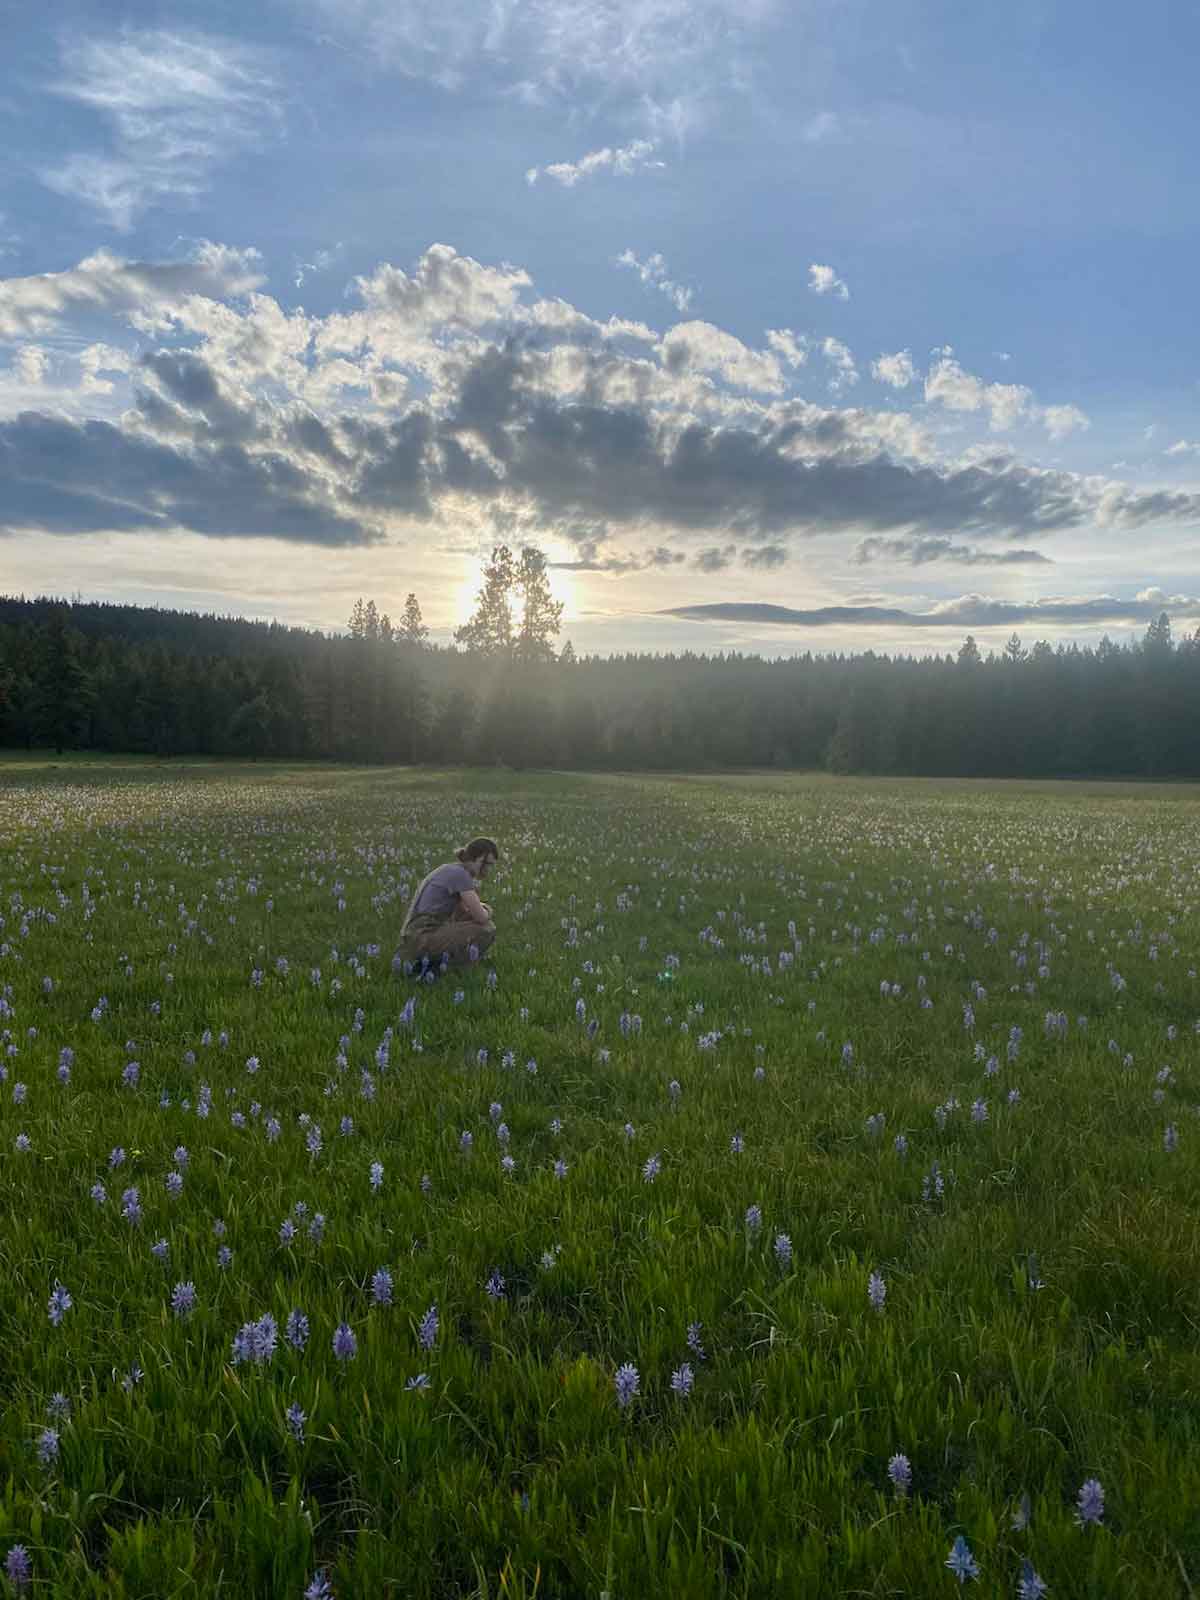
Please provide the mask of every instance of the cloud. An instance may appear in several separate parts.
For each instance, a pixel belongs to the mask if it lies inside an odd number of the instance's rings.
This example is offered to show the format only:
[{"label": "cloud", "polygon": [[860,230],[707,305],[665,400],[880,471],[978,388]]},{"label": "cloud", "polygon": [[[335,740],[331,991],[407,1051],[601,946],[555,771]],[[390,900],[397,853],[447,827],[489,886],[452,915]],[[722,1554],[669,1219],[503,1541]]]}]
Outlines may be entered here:
[{"label": "cloud", "polygon": [[[353,282],[351,309],[313,318],[258,291],[257,258],[211,244],[187,264],[131,264],[103,254],[60,274],[0,281],[0,322],[26,341],[79,315],[85,324],[76,403],[93,407],[85,421],[49,416],[34,390],[18,397],[27,410],[5,426],[0,447],[0,527],[60,532],[146,527],[343,544],[476,528],[480,542],[501,518],[571,544],[608,571],[653,549],[736,550],[740,564],[771,569],[797,541],[828,535],[915,541],[903,546],[868,546],[872,558],[987,563],[975,547],[993,541],[1044,542],[1063,530],[1200,524],[1200,495],[1033,466],[992,445],[947,457],[912,417],[892,410],[816,405],[790,394],[784,367],[800,339],[780,329],[764,351],[705,321],[680,322],[661,338],[638,323],[596,321],[565,302],[533,298],[530,276],[517,265],[482,263],[435,244],[407,269],[387,262]],[[103,315],[143,335],[136,358],[93,326]],[[1025,546],[999,560],[1037,559]]]},{"label": "cloud", "polygon": [[936,358],[925,379],[924,392],[927,403],[941,405],[947,409],[960,412],[987,411],[991,431],[1008,431],[1022,421],[1040,422],[1052,440],[1057,440],[1075,431],[1090,428],[1090,420],[1080,408],[1071,404],[1043,406],[1036,404],[1031,390],[1024,386],[985,382],[962,368],[948,346],[934,352]]},{"label": "cloud", "polygon": [[316,251],[311,261],[297,263],[293,282],[296,288],[300,288],[306,276],[325,271],[332,267],[344,250],[343,241],[338,241],[333,247]]},{"label": "cloud", "polygon": [[852,354],[845,344],[833,337],[827,337],[821,341],[821,349],[831,373],[828,383],[829,390],[836,394],[858,382],[859,374]]},{"label": "cloud", "polygon": [[692,565],[701,572],[714,573],[724,570],[733,565],[737,551],[735,544],[728,544],[723,547],[711,546],[701,550],[693,557]]},{"label": "cloud", "polygon": [[1164,454],[1173,457],[1191,454],[1200,454],[1200,441],[1192,441],[1181,439],[1165,449]]},{"label": "cloud", "polygon": [[808,119],[801,129],[801,136],[805,143],[825,143],[836,137],[841,132],[841,122],[837,114],[826,110],[818,113]]},{"label": "cloud", "polygon": [[[677,606],[655,613],[700,622],[760,623],[801,627],[890,625],[911,628],[986,628],[1048,623],[1063,624],[1154,621],[1161,610],[1173,608],[1188,617],[1200,614],[1200,597],[1142,598],[1131,601],[1105,596],[1088,599],[1042,600],[1015,602],[996,600],[978,595],[966,595],[943,602],[926,613],[872,605],[832,606],[803,610],[765,603],[731,602]],[[1162,593],[1153,589],[1142,594],[1156,597]]]},{"label": "cloud", "polygon": [[797,368],[807,363],[810,343],[806,335],[797,335],[790,329],[773,329],[767,331],[767,342],[772,351],[793,368]]},{"label": "cloud", "polygon": [[449,92],[478,92],[497,86],[532,106],[565,106],[575,115],[582,109],[634,109],[652,125],[681,129],[710,100],[736,91],[747,75],[739,70],[748,36],[768,23],[780,8],[777,0],[521,0],[497,0],[484,7],[474,0],[293,0],[295,8],[362,52],[375,65],[382,64],[409,77],[433,82]]},{"label": "cloud", "polygon": [[63,37],[63,76],[49,86],[55,93],[91,108],[110,124],[111,148],[73,153],[60,166],[44,168],[39,176],[51,189],[94,209],[115,230],[128,232],[139,215],[160,200],[194,199],[206,190],[211,169],[261,137],[264,128],[277,114],[277,88],[258,53],[239,43],[195,33],[127,29],[114,37]]},{"label": "cloud", "polygon": [[616,259],[618,265],[629,267],[637,272],[643,284],[658,290],[667,297],[680,313],[689,309],[693,296],[693,290],[682,286],[669,279],[667,265],[662,255],[656,252],[643,261],[639,261],[632,249],[626,248]]},{"label": "cloud", "polygon": [[887,538],[873,536],[860,541],[854,550],[851,558],[857,565],[888,559],[919,565],[939,561],[963,565],[988,565],[995,566],[1053,564],[1051,559],[1037,551],[1028,549],[1011,549],[994,552],[981,551],[974,547],[958,545],[949,537],[934,536]]},{"label": "cloud", "polygon": [[1050,437],[1055,440],[1066,436],[1075,430],[1087,430],[1090,426],[1090,419],[1077,407],[1071,404],[1061,404],[1040,408],[1039,416]]},{"label": "cloud", "polygon": [[614,552],[606,555],[602,551],[603,541],[599,538],[587,538],[580,543],[578,558],[568,561],[551,561],[547,563],[551,569],[584,572],[597,572],[618,575],[628,575],[654,569],[663,569],[686,562],[686,553],[663,546],[657,546],[640,554]]},{"label": "cloud", "polygon": [[960,412],[988,411],[990,429],[997,432],[1010,429],[1031,410],[1033,396],[1029,389],[1019,385],[988,384],[964,370],[958,361],[947,351],[938,355],[925,377],[924,392],[927,403],[941,405],[947,409]]},{"label": "cloud", "polygon": [[525,176],[528,184],[533,186],[540,176],[551,178],[565,187],[573,187],[583,179],[608,170],[617,175],[628,176],[639,170],[664,169],[666,163],[659,159],[652,159],[657,141],[645,139],[636,139],[627,145],[616,149],[606,146],[588,153],[575,162],[557,162],[541,167],[534,166],[527,169]]},{"label": "cloud", "polygon": [[918,374],[913,364],[911,352],[906,349],[892,354],[883,354],[871,363],[871,371],[876,380],[885,383],[899,391],[917,380]]},{"label": "cloud", "polygon": [[19,348],[13,362],[14,374],[20,383],[30,386],[39,386],[44,380],[49,366],[47,351],[35,345],[26,345]]},{"label": "cloud", "polygon": [[848,300],[850,296],[848,286],[837,274],[832,266],[813,263],[809,267],[809,289],[819,295],[832,294],[843,300]]},{"label": "cloud", "polygon": [[243,296],[263,281],[256,249],[242,250],[202,241],[187,261],[175,263],[128,262],[102,249],[67,271],[0,280],[0,338],[11,339],[48,334],[67,316],[87,312],[126,316],[135,310],[147,315],[178,307],[191,296],[221,299]]}]

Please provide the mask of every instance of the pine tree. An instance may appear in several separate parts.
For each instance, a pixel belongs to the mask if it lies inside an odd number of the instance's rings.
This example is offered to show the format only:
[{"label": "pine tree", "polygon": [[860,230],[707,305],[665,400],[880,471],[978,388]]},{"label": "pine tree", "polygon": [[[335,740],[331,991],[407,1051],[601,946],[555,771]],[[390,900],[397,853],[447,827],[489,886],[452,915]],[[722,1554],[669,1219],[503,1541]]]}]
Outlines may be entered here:
[{"label": "pine tree", "polygon": [[1004,647],[1003,654],[1004,660],[1009,664],[1017,664],[1026,659],[1026,653],[1023,648],[1019,635],[1014,631],[1010,636]]},{"label": "pine tree", "polygon": [[403,615],[396,637],[402,644],[416,648],[426,648],[429,636],[429,628],[424,624],[420,605],[415,594],[411,591],[406,597]]},{"label": "pine tree", "polygon": [[78,739],[85,720],[90,699],[90,684],[81,658],[78,639],[70,626],[66,608],[59,606],[52,610],[40,637],[34,674],[34,724],[38,735],[53,744],[57,755]]},{"label": "pine tree", "polygon": [[483,585],[477,598],[476,609],[470,620],[455,631],[455,641],[472,653],[492,660],[509,661],[513,652],[513,623],[511,609],[511,595],[517,577],[512,552],[505,544],[493,548],[491,562],[485,568]]},{"label": "pine tree", "polygon": [[549,583],[545,555],[533,546],[527,546],[522,549],[515,582],[523,601],[522,618],[516,641],[515,656],[521,663],[552,662],[556,657],[554,641],[561,628],[563,603],[554,600]]}]

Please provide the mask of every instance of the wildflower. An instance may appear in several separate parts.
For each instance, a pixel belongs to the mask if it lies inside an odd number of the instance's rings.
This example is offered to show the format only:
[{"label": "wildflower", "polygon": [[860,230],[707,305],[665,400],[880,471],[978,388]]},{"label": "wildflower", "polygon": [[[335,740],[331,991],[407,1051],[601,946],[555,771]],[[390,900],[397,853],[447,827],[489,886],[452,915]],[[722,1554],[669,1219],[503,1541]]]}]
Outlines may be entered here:
[{"label": "wildflower", "polygon": [[627,1142],[632,1140],[635,1136],[635,1129],[633,1125],[627,1122],[624,1126],[623,1132]]},{"label": "wildflower", "polygon": [[864,1124],[867,1135],[872,1138],[879,1138],[885,1129],[886,1118],[884,1112],[879,1112],[868,1117]]},{"label": "wildflower", "polygon": [[346,1323],[342,1322],[338,1326],[333,1335],[332,1344],[333,1353],[340,1362],[346,1363],[355,1357],[357,1352],[357,1339],[353,1331]]},{"label": "wildflower", "polygon": [[1164,1132],[1163,1143],[1164,1150],[1168,1153],[1172,1153],[1177,1148],[1178,1140],[1178,1135],[1177,1130],[1174,1124],[1168,1124]]},{"label": "wildflower", "polygon": [[473,1135],[468,1131],[464,1130],[460,1136],[460,1149],[465,1153],[469,1153],[473,1145]]},{"label": "wildflower", "polygon": [[1040,1600],[1048,1593],[1046,1583],[1035,1570],[1031,1562],[1026,1558],[1022,1558],[1021,1577],[1018,1586],[1018,1600]]},{"label": "wildflower", "polygon": [[793,1248],[789,1235],[782,1232],[776,1235],[773,1246],[774,1252],[781,1268],[785,1270],[790,1266],[793,1258]]},{"label": "wildflower", "polygon": [[739,1132],[735,1132],[732,1136],[730,1142],[730,1150],[734,1155],[743,1153],[744,1147],[743,1135]]},{"label": "wildflower", "polygon": [[142,1212],[138,1187],[130,1187],[123,1192],[121,1199],[121,1215],[127,1219],[131,1224],[138,1224],[142,1218]]},{"label": "wildflower", "polygon": [[217,1254],[217,1263],[220,1270],[227,1270],[232,1261],[232,1250],[227,1246],[223,1245],[219,1247]]},{"label": "wildflower", "polygon": [[44,1466],[50,1466],[57,1460],[59,1451],[60,1435],[54,1428],[48,1427],[42,1430],[38,1438],[36,1447],[39,1463]]},{"label": "wildflower", "polygon": [[144,1379],[144,1372],[135,1361],[121,1381],[122,1390],[128,1394]]},{"label": "wildflower", "polygon": [[184,1181],[181,1173],[173,1169],[165,1178],[165,1188],[170,1196],[177,1197],[183,1191]]},{"label": "wildflower", "polygon": [[304,1592],[303,1600],[334,1600],[334,1591],[324,1569],[320,1569],[314,1575],[310,1583]]},{"label": "wildflower", "polygon": [[281,1225],[279,1231],[280,1242],[285,1246],[291,1244],[295,1236],[296,1230],[294,1223],[289,1219],[285,1219]]},{"label": "wildflower", "polygon": [[617,1401],[620,1408],[625,1410],[639,1391],[640,1385],[640,1376],[635,1366],[629,1363],[624,1363],[618,1368],[614,1379]]},{"label": "wildflower", "polygon": [[60,1326],[66,1311],[72,1308],[73,1302],[70,1293],[61,1283],[56,1280],[48,1302],[48,1314],[52,1325],[56,1327]]},{"label": "wildflower", "polygon": [[298,1443],[303,1443],[305,1436],[305,1425],[307,1421],[307,1416],[298,1403],[294,1402],[287,1409],[285,1415],[288,1428],[292,1438]]},{"label": "wildflower", "polygon": [[191,1314],[195,1307],[196,1301],[196,1294],[194,1284],[189,1281],[177,1283],[172,1292],[171,1305],[176,1317],[183,1318]]},{"label": "wildflower", "polygon": [[988,1119],[989,1114],[987,1102],[981,1098],[974,1101],[971,1108],[972,1121],[978,1124],[985,1123]]},{"label": "wildflower", "polygon": [[430,1388],[430,1379],[427,1373],[421,1372],[407,1379],[404,1386],[405,1392],[424,1391]]},{"label": "wildflower", "polygon": [[702,1324],[697,1321],[688,1324],[686,1332],[686,1345],[701,1362],[706,1359],[706,1353],[702,1343]]},{"label": "wildflower", "polygon": [[310,1328],[309,1321],[306,1315],[298,1309],[293,1309],[289,1315],[285,1327],[285,1336],[294,1349],[300,1352],[304,1350],[310,1335]]},{"label": "wildflower", "polygon": [[321,1152],[323,1141],[320,1127],[314,1123],[309,1128],[306,1134],[306,1147],[311,1158],[315,1161]]},{"label": "wildflower", "polygon": [[908,1142],[906,1136],[902,1133],[895,1136],[893,1143],[893,1147],[896,1154],[902,1158],[906,1157],[908,1150]]},{"label": "wildflower", "polygon": [[888,1475],[893,1484],[897,1497],[902,1498],[906,1496],[911,1488],[912,1474],[911,1465],[907,1456],[902,1453],[896,1453],[889,1459],[887,1467]]},{"label": "wildflower", "polygon": [[875,1312],[882,1313],[884,1309],[887,1290],[885,1280],[879,1272],[873,1272],[869,1275],[868,1284],[868,1299]]},{"label": "wildflower", "polygon": [[439,1315],[436,1302],[429,1306],[420,1321],[417,1332],[418,1341],[422,1349],[428,1351],[434,1348],[439,1330]]},{"label": "wildflower", "polygon": [[1076,1522],[1082,1527],[1090,1524],[1099,1525],[1102,1521],[1104,1514],[1104,1490],[1098,1479],[1090,1478],[1083,1483],[1078,1493]]},{"label": "wildflower", "polygon": [[126,1153],[123,1147],[118,1146],[113,1148],[109,1155],[108,1162],[110,1169],[114,1169],[122,1165],[126,1157]]},{"label": "wildflower", "polygon": [[326,1221],[324,1214],[316,1213],[310,1222],[307,1230],[310,1238],[315,1242],[320,1243],[324,1236]]},{"label": "wildflower", "polygon": [[269,1365],[277,1345],[277,1324],[270,1314],[266,1313],[261,1319],[245,1323],[233,1340],[232,1360],[235,1365],[247,1362],[259,1365]]},{"label": "wildflower", "polygon": [[976,1579],[979,1574],[979,1568],[963,1536],[958,1535],[946,1560],[945,1564],[962,1585],[967,1578]]},{"label": "wildflower", "polygon": [[169,1245],[166,1238],[160,1238],[151,1245],[151,1252],[157,1260],[164,1261],[168,1258],[169,1250]]},{"label": "wildflower", "polygon": [[661,1160],[658,1154],[652,1154],[645,1163],[642,1170],[643,1182],[652,1183],[661,1170]]},{"label": "wildflower", "polygon": [[47,1405],[47,1415],[54,1420],[69,1420],[71,1408],[71,1402],[63,1392],[56,1391],[51,1397]]},{"label": "wildflower", "polygon": [[748,1233],[753,1234],[762,1226],[762,1216],[761,1209],[756,1205],[752,1204],[747,1209],[745,1216],[745,1225]]},{"label": "wildflower", "polygon": [[390,1271],[385,1267],[381,1267],[374,1274],[371,1281],[372,1296],[376,1304],[392,1305],[393,1281]]},{"label": "wildflower", "polygon": [[370,1186],[373,1191],[378,1191],[382,1184],[384,1171],[382,1163],[378,1161],[373,1161],[370,1166],[369,1172]]},{"label": "wildflower", "polygon": [[5,1562],[5,1571],[9,1580],[18,1592],[28,1586],[32,1579],[32,1564],[26,1547],[21,1544],[15,1544],[8,1551]]},{"label": "wildflower", "polygon": [[693,1369],[689,1363],[685,1362],[672,1373],[670,1381],[671,1389],[681,1398],[687,1398],[691,1393],[694,1382],[694,1374]]},{"label": "wildflower", "polygon": [[484,1286],[485,1291],[490,1298],[499,1300],[505,1297],[506,1289],[505,1281],[498,1268],[493,1268]]},{"label": "wildflower", "polygon": [[567,1164],[563,1159],[559,1159],[554,1162],[553,1171],[556,1178],[561,1180],[565,1178],[569,1169]]}]

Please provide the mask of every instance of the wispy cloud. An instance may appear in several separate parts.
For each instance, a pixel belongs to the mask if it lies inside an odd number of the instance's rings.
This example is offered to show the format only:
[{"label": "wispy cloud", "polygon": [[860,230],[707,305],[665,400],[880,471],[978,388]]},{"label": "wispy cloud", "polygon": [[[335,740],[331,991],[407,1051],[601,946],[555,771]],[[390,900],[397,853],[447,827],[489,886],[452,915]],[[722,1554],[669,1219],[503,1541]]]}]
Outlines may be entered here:
[{"label": "wispy cloud", "polygon": [[768,603],[730,602],[678,606],[661,610],[656,614],[700,622],[761,623],[801,627],[861,625],[875,627],[886,625],[914,628],[986,628],[1048,623],[1058,624],[1153,621],[1163,609],[1189,618],[1200,613],[1200,598],[1181,595],[1167,596],[1159,589],[1146,589],[1131,601],[1108,596],[1090,598],[1040,599],[1022,602],[1005,601],[974,594],[947,599],[926,612],[911,612],[896,608],[871,605],[825,607],[803,610]]},{"label": "wispy cloud", "polygon": [[606,146],[590,152],[575,162],[558,162],[539,167],[530,167],[525,174],[527,183],[532,186],[542,177],[547,177],[568,188],[573,187],[583,179],[605,172],[628,177],[638,170],[663,169],[667,164],[653,155],[658,143],[654,140],[638,139],[616,149]]},{"label": "wispy cloud", "polygon": [[859,374],[852,353],[845,344],[833,337],[826,337],[821,344],[821,350],[830,369],[828,384],[830,391],[836,394],[859,382]]},{"label": "wispy cloud", "polygon": [[193,199],[206,190],[211,171],[277,116],[277,88],[258,53],[239,43],[194,33],[128,29],[113,37],[63,38],[63,75],[49,86],[55,93],[91,108],[109,125],[110,148],[71,153],[58,166],[42,168],[41,180],[53,190],[95,209],[114,230],[129,231],[137,217],[162,199]]},{"label": "wispy cloud", "polygon": [[656,289],[667,297],[680,313],[686,312],[690,307],[694,293],[693,288],[686,288],[675,282],[669,276],[666,262],[661,253],[654,253],[641,262],[632,250],[628,248],[617,257],[617,264],[635,270],[645,286]]},{"label": "wispy cloud", "polygon": [[1075,431],[1090,428],[1090,420],[1080,408],[1071,404],[1040,406],[1028,386],[1016,384],[989,383],[964,369],[955,357],[951,346],[934,349],[934,359],[925,378],[924,391],[926,401],[956,412],[987,412],[991,431],[998,432],[1008,431],[1021,422],[1041,423],[1052,440],[1057,440]]},{"label": "wispy cloud", "polygon": [[888,538],[873,536],[861,540],[855,548],[851,559],[859,565],[881,560],[892,560],[913,565],[941,562],[972,566],[979,565],[1000,566],[1053,564],[1050,558],[1033,549],[1008,549],[997,551],[982,551],[973,546],[960,545],[948,537],[933,536]]},{"label": "wispy cloud", "polygon": [[850,292],[847,284],[830,265],[813,263],[809,267],[809,289],[819,295],[832,294],[844,301],[850,299]]},{"label": "wispy cloud", "polygon": [[300,289],[306,276],[325,271],[334,265],[343,252],[344,246],[342,241],[338,241],[332,248],[319,249],[314,255],[311,261],[297,263],[294,278],[294,286]]}]

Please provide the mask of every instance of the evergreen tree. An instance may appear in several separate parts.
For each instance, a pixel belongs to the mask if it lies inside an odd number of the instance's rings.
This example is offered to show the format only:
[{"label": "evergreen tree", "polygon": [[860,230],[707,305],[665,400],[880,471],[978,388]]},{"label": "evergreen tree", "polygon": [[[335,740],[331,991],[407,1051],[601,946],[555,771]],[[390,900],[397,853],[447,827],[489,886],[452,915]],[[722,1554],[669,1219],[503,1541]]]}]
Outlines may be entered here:
[{"label": "evergreen tree", "polygon": [[33,720],[36,736],[52,744],[57,754],[78,741],[87,713],[91,697],[91,687],[81,658],[78,639],[71,627],[65,607],[56,607],[51,613],[40,639],[33,679]]},{"label": "evergreen tree", "polygon": [[415,593],[411,592],[406,597],[404,611],[397,635],[398,640],[404,645],[420,649],[427,645],[430,631],[423,621],[421,609]]},{"label": "evergreen tree", "polygon": [[477,598],[476,609],[470,620],[455,631],[455,641],[477,656],[503,662],[511,659],[514,646],[511,598],[516,579],[516,571],[512,552],[505,544],[493,548],[491,560],[484,570],[483,585]]},{"label": "evergreen tree", "polygon": [[553,662],[556,658],[554,641],[561,628],[563,603],[554,600],[550,587],[545,555],[533,546],[526,546],[522,550],[515,577],[515,586],[522,598],[522,615],[515,646],[515,658],[523,664]]}]

